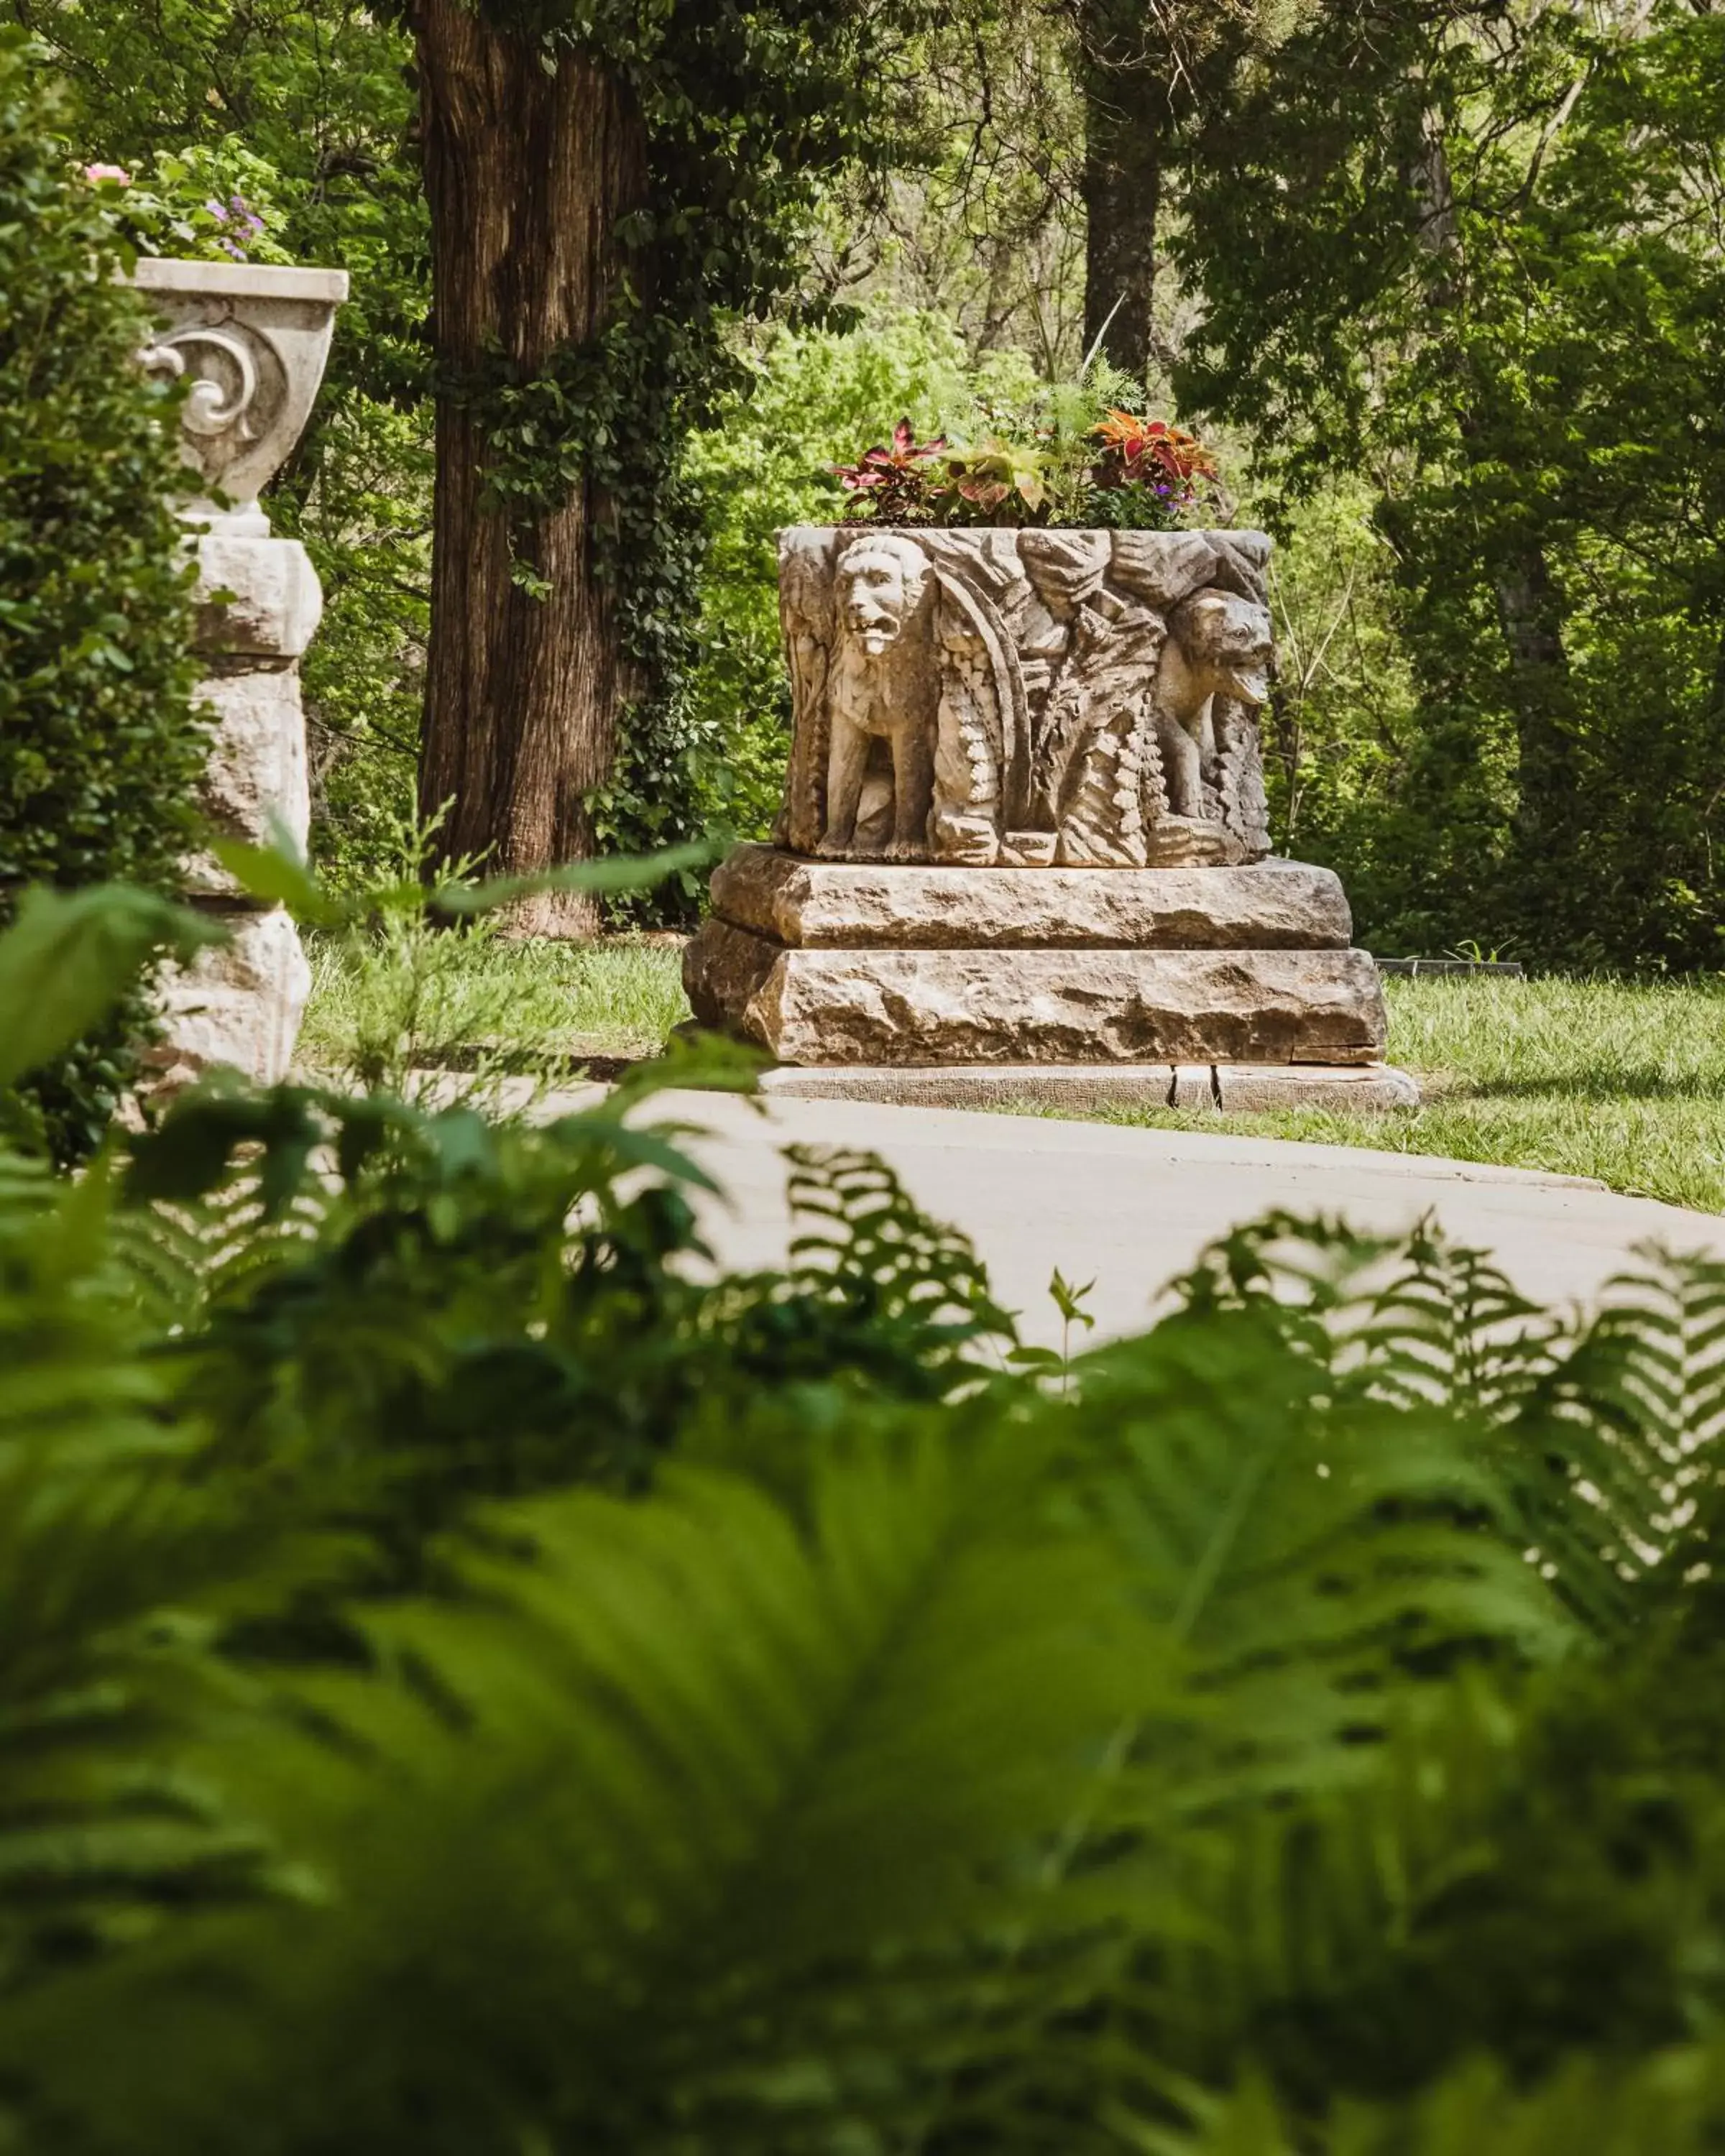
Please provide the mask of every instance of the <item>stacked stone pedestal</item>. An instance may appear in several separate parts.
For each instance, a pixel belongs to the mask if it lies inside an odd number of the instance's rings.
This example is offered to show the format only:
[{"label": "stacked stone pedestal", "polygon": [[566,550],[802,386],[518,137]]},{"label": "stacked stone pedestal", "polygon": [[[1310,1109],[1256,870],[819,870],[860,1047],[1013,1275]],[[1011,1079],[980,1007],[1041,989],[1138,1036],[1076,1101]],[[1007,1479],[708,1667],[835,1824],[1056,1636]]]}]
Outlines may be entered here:
[{"label": "stacked stone pedestal", "polygon": [[[311,808],[299,663],[320,621],[323,597],[310,559],[299,542],[274,536],[257,496],[289,455],[309,416],[330,349],[336,311],[348,291],[346,273],[326,269],[143,258],[132,280],[157,318],[157,336],[137,356],[145,370],[186,384],[179,410],[181,454],[198,490],[181,511],[193,531],[198,572],[193,642],[208,670],[198,695],[214,719],[200,806],[213,835],[266,845],[284,834],[304,852]],[[294,922],[281,907],[254,903],[208,850],[186,863],[187,895],[228,927],[228,939],[162,983],[162,1040],[153,1058],[161,1086],[180,1084],[218,1065],[268,1085],[286,1076],[311,987],[311,971]]]},{"label": "stacked stone pedestal", "polygon": [[684,978],[697,1021],[755,1042],[778,1060],[773,1090],[958,1106],[1009,1099],[1079,1107],[1119,1101],[1247,1107],[1330,1101],[1360,1107],[1402,1105],[1419,1097],[1410,1079],[1383,1065],[1386,1012],[1373,960],[1351,947],[1351,916],[1340,882],[1330,871],[1286,861],[1205,869],[976,868],[818,861],[764,845],[736,850],[714,876],[711,917],[687,949]]},{"label": "stacked stone pedestal", "polygon": [[[215,720],[199,805],[213,834],[262,846],[285,835],[303,853],[309,835],[310,793],[299,663],[321,617],[321,590],[308,556],[296,541],[217,531],[199,539],[195,640],[210,670],[197,694]],[[282,907],[253,901],[210,851],[203,851],[186,863],[187,896],[228,928],[228,938],[167,978],[162,990],[163,1044],[155,1056],[162,1083],[180,1084],[217,1065],[235,1068],[259,1084],[276,1083],[287,1074],[310,990],[311,973],[295,922]]]}]

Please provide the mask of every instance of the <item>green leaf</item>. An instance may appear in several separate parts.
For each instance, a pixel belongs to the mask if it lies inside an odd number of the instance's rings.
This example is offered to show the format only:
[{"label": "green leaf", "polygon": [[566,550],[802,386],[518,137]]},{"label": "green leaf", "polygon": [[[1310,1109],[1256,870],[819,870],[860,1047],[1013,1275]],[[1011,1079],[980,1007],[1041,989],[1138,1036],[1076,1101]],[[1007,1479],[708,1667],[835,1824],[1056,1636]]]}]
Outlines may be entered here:
[{"label": "green leaf", "polygon": [[284,904],[298,921],[308,926],[336,927],[347,917],[349,908],[322,889],[305,861],[285,835],[279,835],[276,843],[267,847],[223,838],[212,839],[209,850],[248,895],[264,904]]},{"label": "green leaf", "polygon": [[163,952],[184,963],[199,950],[226,941],[226,931],[206,916],[131,886],[110,884],[74,893],[36,886],[25,893],[15,921],[0,937],[0,1086],[12,1085],[63,1053],[125,998],[153,957]]},{"label": "green leaf", "polygon": [[567,891],[605,895],[644,890],[685,870],[706,866],[721,850],[714,842],[702,841],[675,846],[648,856],[611,858],[574,864],[530,875],[492,879],[474,885],[449,882],[437,886],[429,902],[434,912],[459,916],[481,914],[545,892]]}]

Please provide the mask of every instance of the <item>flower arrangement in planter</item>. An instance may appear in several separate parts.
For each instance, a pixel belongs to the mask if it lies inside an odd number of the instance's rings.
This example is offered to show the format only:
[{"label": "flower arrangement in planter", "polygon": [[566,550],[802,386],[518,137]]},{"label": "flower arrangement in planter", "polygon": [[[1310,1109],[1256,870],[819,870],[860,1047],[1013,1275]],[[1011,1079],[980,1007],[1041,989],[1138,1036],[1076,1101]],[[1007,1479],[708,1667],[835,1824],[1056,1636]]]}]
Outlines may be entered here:
[{"label": "flower arrangement in planter", "polygon": [[269,264],[289,264],[294,259],[272,235],[275,211],[270,198],[271,168],[235,143],[159,153],[136,172],[116,164],[93,162],[77,168],[123,243],[139,256]]},{"label": "flower arrangement in planter", "polygon": [[791,852],[836,859],[992,866],[1235,866],[1264,859],[1270,842],[1255,715],[1266,700],[1274,660],[1266,535],[1236,530],[1216,456],[1194,434],[1131,408],[1142,393],[1111,369],[1086,367],[1076,383],[1045,385],[1016,406],[978,400],[972,439],[919,435],[909,417],[852,463],[829,468],[848,499],[840,519],[781,533],[781,610],[793,691],[793,738],[780,840]]},{"label": "flower arrangement in planter", "polygon": [[920,442],[909,417],[901,419],[889,441],[866,449],[854,464],[833,466],[832,473],[849,497],[844,521],[907,526],[1167,530],[1225,516],[1229,506],[1217,460],[1197,436],[1168,422],[1110,405],[1097,416],[1081,411],[1081,392],[1050,392],[1042,408],[1005,412],[980,408],[992,426],[971,443],[952,443],[943,434]]}]

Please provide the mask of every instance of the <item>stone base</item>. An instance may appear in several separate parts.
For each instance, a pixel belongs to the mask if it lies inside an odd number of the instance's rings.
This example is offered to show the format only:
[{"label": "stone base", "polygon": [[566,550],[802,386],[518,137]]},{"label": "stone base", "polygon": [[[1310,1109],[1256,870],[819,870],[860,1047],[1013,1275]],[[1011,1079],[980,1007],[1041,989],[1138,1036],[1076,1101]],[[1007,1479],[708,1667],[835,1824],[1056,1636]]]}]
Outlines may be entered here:
[{"label": "stone base", "polygon": [[1345,950],[1352,942],[1352,919],[1342,885],[1332,870],[1280,860],[1234,869],[969,868],[817,861],[761,844],[736,847],[715,872],[711,890],[713,914],[724,921],[787,947],[853,949],[1148,949]]},{"label": "stone base", "polygon": [[1313,1107],[1345,1113],[1370,1113],[1417,1107],[1421,1095],[1410,1074],[1378,1063],[1355,1066],[1278,1065],[1173,1066],[1166,1064],[1059,1065],[950,1065],[937,1069],[782,1065],[762,1074],[761,1091],[778,1097],[863,1101],[898,1105],[977,1110],[1036,1108],[1081,1116],[1117,1109],[1183,1107],[1238,1113],[1263,1112],[1282,1107]]},{"label": "stone base", "polygon": [[999,949],[896,950],[791,949],[716,919],[710,920],[685,953],[685,983],[697,1020],[765,1046],[779,1062],[807,1065],[1275,1063],[1371,1064],[1382,1058],[1386,1023],[1377,971],[1368,954],[1353,950]]},{"label": "stone base", "polygon": [[764,1046],[781,1065],[902,1070],[931,1066],[1163,1066],[1166,1099],[1175,1065],[1378,1065],[1384,1053],[1387,1022],[1378,975],[1369,955],[1350,947],[1351,919],[1340,882],[1328,871],[1286,861],[1230,868],[1132,870],[927,866],[826,862],[754,844],[737,849],[714,876],[711,916],[685,952],[684,982],[697,1021]]}]

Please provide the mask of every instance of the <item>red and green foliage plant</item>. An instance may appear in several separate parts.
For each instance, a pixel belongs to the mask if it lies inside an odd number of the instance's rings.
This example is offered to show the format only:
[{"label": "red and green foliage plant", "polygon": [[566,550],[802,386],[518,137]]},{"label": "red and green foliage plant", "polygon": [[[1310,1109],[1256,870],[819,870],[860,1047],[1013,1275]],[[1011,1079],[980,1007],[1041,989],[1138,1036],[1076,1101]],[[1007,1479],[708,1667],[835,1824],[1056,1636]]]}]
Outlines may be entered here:
[{"label": "red and green foliage plant", "polygon": [[910,418],[901,418],[890,443],[866,449],[855,464],[829,468],[848,495],[845,521],[916,526],[1165,526],[1218,501],[1218,462],[1196,436],[1169,423],[1110,406],[1094,424],[1061,425],[1060,412],[1004,413],[979,406],[993,430],[969,443],[949,443],[943,434],[920,443]]},{"label": "red and green foliage plant", "polygon": [[1143,485],[1183,506],[1203,500],[1207,485],[1220,476],[1215,457],[1193,434],[1161,419],[1149,419],[1111,408],[1092,430],[1092,438],[1102,445],[1092,476],[1095,486],[1110,490]]},{"label": "red and green foliage plant", "polygon": [[937,470],[935,460],[947,446],[943,434],[920,444],[907,416],[895,427],[890,444],[877,444],[864,451],[855,465],[833,467],[834,475],[853,499],[845,510],[847,519],[869,518],[880,522],[913,524],[933,522],[936,491],[930,487]]}]

